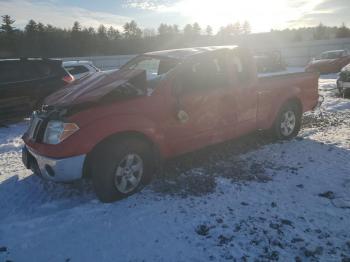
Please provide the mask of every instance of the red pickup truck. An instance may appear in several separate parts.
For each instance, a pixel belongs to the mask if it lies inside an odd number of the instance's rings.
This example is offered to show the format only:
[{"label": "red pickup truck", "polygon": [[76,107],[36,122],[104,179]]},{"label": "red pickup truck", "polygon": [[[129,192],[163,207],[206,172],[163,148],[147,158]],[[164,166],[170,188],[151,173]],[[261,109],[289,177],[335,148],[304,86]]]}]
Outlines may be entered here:
[{"label": "red pickup truck", "polygon": [[126,64],[118,71],[98,72],[79,80],[49,96],[42,111],[33,113],[30,126],[23,138],[25,145],[22,156],[24,164],[42,177],[55,181],[67,182],[91,176],[97,196],[104,202],[111,202],[134,193],[150,180],[161,160],[166,159],[210,145],[235,138],[259,129],[270,130],[280,139],[288,139],[297,135],[300,128],[302,113],[312,109],[318,104],[318,73],[303,73],[258,77],[254,60],[247,49],[234,46],[206,47],[153,52],[138,56]]}]

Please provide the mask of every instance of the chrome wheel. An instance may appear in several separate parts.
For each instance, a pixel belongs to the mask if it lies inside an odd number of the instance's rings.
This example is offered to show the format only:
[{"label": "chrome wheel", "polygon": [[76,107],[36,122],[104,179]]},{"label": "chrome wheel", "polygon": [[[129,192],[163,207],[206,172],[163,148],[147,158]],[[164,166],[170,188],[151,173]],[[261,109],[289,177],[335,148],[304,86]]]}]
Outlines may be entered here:
[{"label": "chrome wheel", "polygon": [[290,136],[294,131],[296,126],[296,116],[294,112],[295,111],[289,110],[282,115],[280,127],[282,135],[286,137]]},{"label": "chrome wheel", "polygon": [[122,159],[117,167],[115,174],[114,181],[115,186],[121,193],[126,194],[130,193],[138,187],[142,178],[143,172],[143,161],[139,155],[135,154],[128,154]]}]

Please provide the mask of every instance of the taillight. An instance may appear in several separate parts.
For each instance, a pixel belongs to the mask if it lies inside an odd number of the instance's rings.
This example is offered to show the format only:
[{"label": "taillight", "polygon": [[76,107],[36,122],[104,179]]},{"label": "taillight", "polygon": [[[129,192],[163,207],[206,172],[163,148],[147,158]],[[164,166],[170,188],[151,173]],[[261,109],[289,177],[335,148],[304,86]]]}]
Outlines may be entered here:
[{"label": "taillight", "polygon": [[68,84],[72,83],[75,79],[71,74],[68,74],[66,75],[61,79],[67,84]]}]

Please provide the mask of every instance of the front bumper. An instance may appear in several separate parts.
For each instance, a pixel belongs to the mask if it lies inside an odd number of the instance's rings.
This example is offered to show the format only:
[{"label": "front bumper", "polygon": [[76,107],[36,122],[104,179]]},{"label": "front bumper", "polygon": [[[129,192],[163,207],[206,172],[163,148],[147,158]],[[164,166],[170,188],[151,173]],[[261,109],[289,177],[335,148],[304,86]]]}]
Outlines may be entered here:
[{"label": "front bumper", "polygon": [[31,169],[34,173],[46,179],[51,180],[57,182],[69,182],[77,180],[82,178],[83,172],[83,167],[86,155],[81,155],[73,157],[60,159],[50,158],[40,155],[36,153],[31,149],[29,147],[25,146],[22,151],[22,161],[27,169]]}]

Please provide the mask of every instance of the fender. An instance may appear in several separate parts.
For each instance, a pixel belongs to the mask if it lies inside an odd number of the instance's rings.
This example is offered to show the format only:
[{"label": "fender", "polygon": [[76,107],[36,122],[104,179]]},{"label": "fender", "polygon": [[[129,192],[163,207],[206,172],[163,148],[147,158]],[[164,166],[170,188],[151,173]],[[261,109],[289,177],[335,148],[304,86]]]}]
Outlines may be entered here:
[{"label": "fender", "polygon": [[[163,132],[162,132],[160,127],[152,120],[142,116],[138,115],[116,115],[103,118],[82,128],[83,134],[82,141],[88,141],[84,144],[83,149],[85,153],[89,153],[94,147],[108,137],[122,133],[133,132],[139,133],[143,135],[150,140],[153,144],[157,146],[159,150],[161,155],[167,155],[168,149]],[[98,126],[103,126],[103,128],[99,129]]]},{"label": "fender", "polygon": [[[271,100],[269,104],[271,105],[268,108],[265,112],[259,112],[258,115],[258,129],[262,129],[266,130],[270,128],[271,128],[281,109],[283,105],[285,105],[289,100],[296,99],[300,101],[300,102],[302,106],[301,92],[301,88],[297,86],[293,86],[288,89],[288,93],[284,92],[285,93],[275,93],[270,97],[267,99]],[[262,103],[266,103],[266,101],[262,101]]]},{"label": "fender", "polygon": [[57,145],[53,145],[34,143],[24,138],[25,142],[37,153],[54,158],[64,158],[87,154],[99,143],[106,138],[119,133],[130,132],[137,132],[142,134],[157,146],[162,156],[168,155],[168,148],[165,142],[164,135],[153,121],[142,116],[130,115],[115,115],[113,116],[109,115],[108,117],[102,118],[85,125],[77,132],[59,144]]}]

